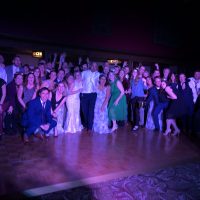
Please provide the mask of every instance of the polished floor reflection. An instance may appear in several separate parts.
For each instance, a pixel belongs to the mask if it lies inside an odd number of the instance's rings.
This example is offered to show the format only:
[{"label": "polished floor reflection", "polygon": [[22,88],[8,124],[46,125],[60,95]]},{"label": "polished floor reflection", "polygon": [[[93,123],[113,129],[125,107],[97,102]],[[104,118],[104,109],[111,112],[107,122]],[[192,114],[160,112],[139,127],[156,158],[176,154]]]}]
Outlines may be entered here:
[{"label": "polished floor reflection", "polygon": [[25,146],[20,140],[19,136],[3,136],[0,141],[0,195],[16,191],[21,191],[64,183],[71,183],[78,180],[80,185],[89,180],[93,183],[122,176],[126,173],[135,174],[154,171],[163,167],[171,166],[180,163],[186,163],[191,161],[200,160],[200,148],[188,138],[182,134],[178,137],[168,136],[141,129],[134,135],[130,127],[126,127],[120,128],[114,133],[108,135],[90,134],[84,132],[77,134],[70,134],[62,135],[57,138],[51,137],[47,140],[41,141],[36,138],[32,139],[31,144]]}]

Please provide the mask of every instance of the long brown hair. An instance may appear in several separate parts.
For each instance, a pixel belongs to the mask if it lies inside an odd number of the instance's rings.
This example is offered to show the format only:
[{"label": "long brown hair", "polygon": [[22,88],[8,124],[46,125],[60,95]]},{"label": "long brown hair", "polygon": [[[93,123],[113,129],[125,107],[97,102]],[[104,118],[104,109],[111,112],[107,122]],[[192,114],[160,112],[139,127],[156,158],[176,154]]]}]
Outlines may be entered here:
[{"label": "long brown hair", "polygon": [[27,87],[28,82],[28,78],[31,74],[32,75],[34,76],[34,87],[36,88],[37,83],[36,85],[36,79],[34,73],[33,72],[29,72],[26,76],[25,79],[24,86]]}]

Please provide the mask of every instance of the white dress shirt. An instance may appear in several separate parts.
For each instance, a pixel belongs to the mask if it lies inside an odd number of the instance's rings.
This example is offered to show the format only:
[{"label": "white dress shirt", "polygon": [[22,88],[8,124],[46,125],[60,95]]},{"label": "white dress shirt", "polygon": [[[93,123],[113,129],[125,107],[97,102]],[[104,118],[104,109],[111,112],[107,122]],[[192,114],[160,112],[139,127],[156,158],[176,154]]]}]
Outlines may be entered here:
[{"label": "white dress shirt", "polygon": [[43,102],[41,98],[40,101],[42,105],[43,109],[45,109],[46,103],[47,102]]},{"label": "white dress shirt", "polygon": [[193,102],[195,103],[197,99],[198,95],[200,91],[200,80],[195,80],[193,77],[188,79],[191,81],[189,81],[189,85],[192,90],[193,96]]},{"label": "white dress shirt", "polygon": [[2,67],[0,67],[0,78],[4,80],[6,83],[7,81],[7,74],[4,68]]},{"label": "white dress shirt", "polygon": [[82,74],[83,88],[82,93],[93,93],[97,90],[95,89],[98,84],[99,78],[100,73],[97,71],[93,72],[90,70],[85,70],[87,71],[83,71]]},{"label": "white dress shirt", "polygon": [[13,78],[15,73],[20,71],[18,66],[17,68],[14,64],[13,67]]}]

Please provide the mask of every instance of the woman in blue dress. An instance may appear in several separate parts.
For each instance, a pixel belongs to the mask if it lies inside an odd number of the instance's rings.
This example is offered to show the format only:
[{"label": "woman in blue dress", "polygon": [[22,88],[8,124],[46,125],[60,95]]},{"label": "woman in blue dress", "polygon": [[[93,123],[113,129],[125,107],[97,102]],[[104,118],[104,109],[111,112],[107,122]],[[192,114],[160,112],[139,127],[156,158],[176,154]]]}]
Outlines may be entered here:
[{"label": "woman in blue dress", "polygon": [[110,133],[110,131],[108,127],[108,121],[109,123],[108,117],[108,113],[107,106],[110,96],[110,86],[107,86],[106,83],[106,76],[103,74],[102,73],[99,77],[99,84],[96,91],[97,93],[97,97],[95,105],[94,113],[94,117],[93,130],[94,132],[102,134]]}]

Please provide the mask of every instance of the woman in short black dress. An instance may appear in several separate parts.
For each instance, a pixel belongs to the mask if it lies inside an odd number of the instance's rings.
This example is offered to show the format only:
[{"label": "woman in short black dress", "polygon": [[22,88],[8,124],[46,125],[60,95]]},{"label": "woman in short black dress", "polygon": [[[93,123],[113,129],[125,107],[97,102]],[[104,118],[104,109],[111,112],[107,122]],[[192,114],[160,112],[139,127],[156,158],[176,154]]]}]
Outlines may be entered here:
[{"label": "woman in short black dress", "polygon": [[175,88],[172,89],[171,87],[167,85],[166,81],[162,81],[161,85],[162,89],[166,92],[168,98],[171,99],[168,106],[166,113],[166,126],[167,124],[166,130],[164,134],[165,135],[166,135],[170,134],[172,130],[171,131],[171,126],[173,127],[174,131],[173,136],[178,135],[179,135],[180,131],[176,123],[176,119],[182,116],[184,111],[184,105],[182,102],[180,92]]}]

